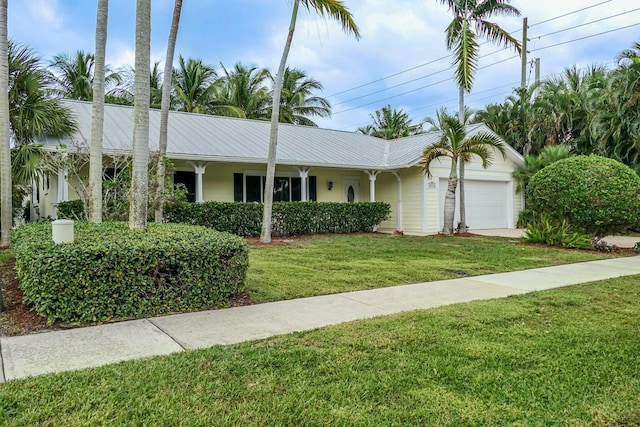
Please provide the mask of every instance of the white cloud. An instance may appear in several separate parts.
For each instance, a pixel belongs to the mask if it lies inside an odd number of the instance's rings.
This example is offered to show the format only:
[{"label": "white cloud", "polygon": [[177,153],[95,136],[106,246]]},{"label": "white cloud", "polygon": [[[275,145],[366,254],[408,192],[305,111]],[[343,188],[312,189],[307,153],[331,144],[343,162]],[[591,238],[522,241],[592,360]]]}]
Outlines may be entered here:
[{"label": "white cloud", "polygon": [[33,19],[41,24],[43,24],[52,29],[59,29],[63,23],[58,0],[34,0],[29,3],[29,9],[32,15]]}]

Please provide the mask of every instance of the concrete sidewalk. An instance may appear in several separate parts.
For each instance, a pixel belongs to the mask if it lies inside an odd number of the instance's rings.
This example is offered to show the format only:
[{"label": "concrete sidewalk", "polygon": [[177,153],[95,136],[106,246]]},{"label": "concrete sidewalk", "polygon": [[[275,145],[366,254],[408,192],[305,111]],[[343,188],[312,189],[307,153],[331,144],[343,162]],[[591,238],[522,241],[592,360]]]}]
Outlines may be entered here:
[{"label": "concrete sidewalk", "polygon": [[640,256],[635,256],[505,273],[385,288],[262,304],[242,307],[122,322],[97,326],[12,337],[0,337],[0,351],[3,367],[0,377],[2,381],[49,373],[93,367],[122,361],[167,354],[198,348],[229,344],[326,326],[354,320],[475,300],[496,298],[622,276],[640,274]]}]

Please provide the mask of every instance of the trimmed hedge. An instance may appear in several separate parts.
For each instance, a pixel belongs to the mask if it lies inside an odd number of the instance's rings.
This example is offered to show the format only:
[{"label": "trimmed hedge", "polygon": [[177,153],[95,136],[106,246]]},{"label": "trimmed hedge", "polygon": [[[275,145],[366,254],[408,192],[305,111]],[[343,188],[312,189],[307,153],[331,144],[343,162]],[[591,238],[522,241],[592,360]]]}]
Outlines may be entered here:
[{"label": "trimmed hedge", "polygon": [[[273,217],[272,234],[277,235],[292,235],[330,233],[341,233],[370,231],[390,216],[390,205],[380,202],[343,203],[311,202],[278,202],[273,204]],[[203,226],[243,236],[260,236],[264,205],[256,203],[228,202],[206,202],[201,204],[181,203],[165,206],[165,219],[169,222],[184,223]]]},{"label": "trimmed hedge", "polygon": [[24,300],[51,323],[57,320],[74,323],[104,321],[112,318],[145,317],[173,312],[209,309],[226,304],[230,298],[241,290],[245,283],[248,264],[248,245],[239,237],[205,228],[178,224],[149,224],[148,230],[130,230],[127,223],[107,223],[97,224],[75,222],[75,242],[66,244],[54,244],[51,238],[51,223],[39,223],[23,225],[12,232],[12,242],[15,248],[18,275],[24,295]]},{"label": "trimmed hedge", "polygon": [[578,231],[599,238],[611,234],[623,233],[640,225],[640,177],[629,167],[615,160],[598,156],[577,156],[555,162],[535,174],[527,187],[527,207],[538,215],[544,215],[557,222],[565,220]]}]

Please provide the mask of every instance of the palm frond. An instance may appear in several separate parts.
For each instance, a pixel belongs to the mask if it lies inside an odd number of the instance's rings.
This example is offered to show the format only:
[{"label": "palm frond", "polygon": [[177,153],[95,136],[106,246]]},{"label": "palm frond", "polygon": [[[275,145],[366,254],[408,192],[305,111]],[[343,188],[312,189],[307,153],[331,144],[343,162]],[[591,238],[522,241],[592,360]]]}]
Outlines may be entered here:
[{"label": "palm frond", "polygon": [[455,45],[453,65],[457,65],[455,75],[458,86],[467,92],[471,90],[477,67],[479,48],[475,35],[467,23],[465,21],[460,36]]},{"label": "palm frond", "polygon": [[328,16],[339,22],[345,32],[354,34],[357,39],[361,38],[358,26],[357,26],[351,13],[341,0],[301,0],[300,1],[308,10],[313,9],[322,16]]}]

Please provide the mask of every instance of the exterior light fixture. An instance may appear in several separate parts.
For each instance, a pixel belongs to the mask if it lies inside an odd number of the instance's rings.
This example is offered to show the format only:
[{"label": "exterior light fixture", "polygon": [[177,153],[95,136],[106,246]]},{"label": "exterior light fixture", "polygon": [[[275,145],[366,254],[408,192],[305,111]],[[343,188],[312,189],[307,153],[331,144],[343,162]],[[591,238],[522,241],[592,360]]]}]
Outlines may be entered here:
[{"label": "exterior light fixture", "polygon": [[330,192],[333,188],[333,181],[329,181],[328,184],[328,189]]}]

